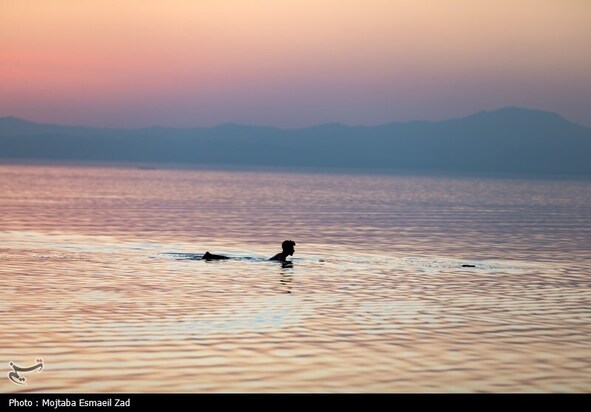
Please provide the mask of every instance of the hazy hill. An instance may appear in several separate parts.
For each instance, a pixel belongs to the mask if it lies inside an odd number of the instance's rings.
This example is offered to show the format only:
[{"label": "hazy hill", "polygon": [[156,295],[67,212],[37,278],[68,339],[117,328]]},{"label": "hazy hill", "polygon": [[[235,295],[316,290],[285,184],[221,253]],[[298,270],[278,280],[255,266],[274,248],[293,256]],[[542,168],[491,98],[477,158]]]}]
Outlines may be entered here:
[{"label": "hazy hill", "polygon": [[491,173],[568,174],[591,175],[591,129],[574,124],[553,113],[517,108],[505,108],[491,112],[481,112],[464,118],[437,122],[414,122],[394,123],[375,126],[349,126],[330,124],[298,129],[287,129],[226,124],[211,128],[166,128],[120,129],[77,127],[39,124],[12,117],[0,118],[0,160],[61,160],[176,163],[224,166],[321,167],[355,169],[370,169]]}]

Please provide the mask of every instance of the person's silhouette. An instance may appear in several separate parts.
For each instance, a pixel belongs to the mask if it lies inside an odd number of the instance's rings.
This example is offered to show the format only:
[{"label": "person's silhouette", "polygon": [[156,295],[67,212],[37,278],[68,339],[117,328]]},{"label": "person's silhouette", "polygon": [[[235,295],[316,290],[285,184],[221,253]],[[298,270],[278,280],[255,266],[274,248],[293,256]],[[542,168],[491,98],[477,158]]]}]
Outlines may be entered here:
[{"label": "person's silhouette", "polygon": [[287,257],[292,256],[295,252],[295,248],[293,247],[297,244],[294,241],[290,240],[285,240],[282,244],[282,251],[271,258],[268,260],[274,261],[278,261],[285,262]]},{"label": "person's silhouette", "polygon": [[[297,244],[291,240],[285,240],[282,244],[282,251],[269,259],[271,261],[277,261],[286,262],[286,258],[293,255],[295,252],[294,246]],[[202,257],[203,260],[219,260],[230,259],[229,257],[221,255],[211,254],[208,250]]]}]

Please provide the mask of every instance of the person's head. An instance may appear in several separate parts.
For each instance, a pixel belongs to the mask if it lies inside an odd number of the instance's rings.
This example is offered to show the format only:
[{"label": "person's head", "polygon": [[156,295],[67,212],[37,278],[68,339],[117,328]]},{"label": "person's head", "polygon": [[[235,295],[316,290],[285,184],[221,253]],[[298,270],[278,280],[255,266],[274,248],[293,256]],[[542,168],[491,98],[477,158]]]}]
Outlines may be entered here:
[{"label": "person's head", "polygon": [[286,240],[282,243],[282,247],[283,253],[285,253],[288,255],[293,255],[295,251],[294,247],[296,244],[297,243],[291,240]]}]

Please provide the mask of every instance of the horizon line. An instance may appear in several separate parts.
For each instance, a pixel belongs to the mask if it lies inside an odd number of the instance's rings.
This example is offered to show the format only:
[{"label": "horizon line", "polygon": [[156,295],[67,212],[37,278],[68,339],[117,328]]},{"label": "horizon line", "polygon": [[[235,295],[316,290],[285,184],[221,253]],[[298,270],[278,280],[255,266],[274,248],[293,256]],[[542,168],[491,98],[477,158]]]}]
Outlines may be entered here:
[{"label": "horizon line", "polygon": [[196,125],[194,126],[165,126],[161,125],[135,126],[99,126],[76,123],[78,124],[59,123],[38,121],[10,114],[0,116],[0,120],[6,120],[10,119],[44,126],[65,127],[98,129],[111,130],[130,130],[163,129],[190,130],[199,129],[213,129],[223,127],[238,127],[261,128],[281,130],[301,130],[332,126],[336,126],[354,128],[369,128],[387,126],[397,124],[422,123],[433,123],[466,119],[473,116],[481,114],[493,113],[503,111],[522,111],[542,113],[557,116],[562,119],[581,127],[587,128],[591,127],[568,119],[559,113],[547,110],[528,107],[507,105],[505,106],[500,106],[494,109],[486,109],[475,111],[465,115],[435,120],[422,119],[406,120],[395,120],[383,123],[369,124],[348,124],[337,122],[330,122],[313,124],[304,126],[288,127],[263,124],[257,124],[239,123],[230,121],[209,126]]}]

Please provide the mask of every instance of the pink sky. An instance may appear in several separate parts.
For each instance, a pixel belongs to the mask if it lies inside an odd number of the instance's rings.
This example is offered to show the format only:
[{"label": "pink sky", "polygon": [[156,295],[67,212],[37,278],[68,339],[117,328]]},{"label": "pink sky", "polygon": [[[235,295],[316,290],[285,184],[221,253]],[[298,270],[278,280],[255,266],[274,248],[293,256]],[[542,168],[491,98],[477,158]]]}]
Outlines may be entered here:
[{"label": "pink sky", "polygon": [[228,122],[296,127],[331,122],[350,124],[372,124],[415,119],[443,119],[508,105],[529,107],[558,112],[571,120],[591,127],[591,1],[587,0],[282,0],[94,0],[5,0],[0,3],[0,116],[13,115],[37,121],[100,126],[208,126]]}]

